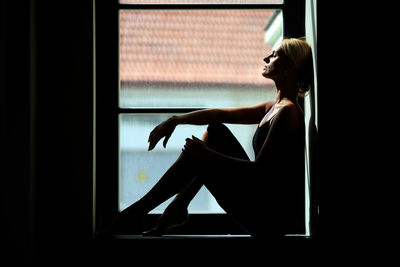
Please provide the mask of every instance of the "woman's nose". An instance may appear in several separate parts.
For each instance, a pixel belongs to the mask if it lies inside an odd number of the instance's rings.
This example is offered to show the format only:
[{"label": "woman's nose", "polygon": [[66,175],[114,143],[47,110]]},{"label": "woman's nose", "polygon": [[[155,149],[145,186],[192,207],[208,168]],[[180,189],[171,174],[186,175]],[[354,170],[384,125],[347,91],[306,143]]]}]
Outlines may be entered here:
[{"label": "woman's nose", "polygon": [[264,61],[265,63],[269,63],[269,57],[265,57],[267,58],[264,58]]}]

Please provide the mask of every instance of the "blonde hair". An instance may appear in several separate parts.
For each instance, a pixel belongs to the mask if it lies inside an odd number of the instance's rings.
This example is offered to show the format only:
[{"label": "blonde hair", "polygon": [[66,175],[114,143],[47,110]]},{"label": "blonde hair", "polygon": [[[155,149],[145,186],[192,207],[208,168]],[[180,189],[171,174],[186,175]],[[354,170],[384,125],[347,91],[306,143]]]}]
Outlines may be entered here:
[{"label": "blonde hair", "polygon": [[313,72],[312,55],[311,46],[302,38],[284,38],[281,43],[281,49],[290,60],[295,64],[297,71],[297,76],[299,92],[299,96],[304,96],[305,93],[310,90],[313,85]]}]

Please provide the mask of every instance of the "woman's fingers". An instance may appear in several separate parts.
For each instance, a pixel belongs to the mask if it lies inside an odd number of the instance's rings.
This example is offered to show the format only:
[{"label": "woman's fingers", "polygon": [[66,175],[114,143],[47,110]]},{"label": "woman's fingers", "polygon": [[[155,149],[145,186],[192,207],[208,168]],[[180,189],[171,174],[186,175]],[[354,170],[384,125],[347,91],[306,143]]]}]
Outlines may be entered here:
[{"label": "woman's fingers", "polygon": [[166,145],[171,135],[171,134],[167,135],[166,135],[164,139],[163,144],[164,148],[166,148]]},{"label": "woman's fingers", "polygon": [[153,143],[156,136],[156,134],[158,131],[157,127],[153,129],[149,135],[149,139],[148,137],[147,142],[151,144],[152,143]]},{"label": "woman's fingers", "polygon": [[149,144],[148,151],[150,151],[155,147],[156,143],[154,145],[154,142],[150,141]]},{"label": "woman's fingers", "polygon": [[158,136],[154,134],[152,134],[154,135],[150,134],[148,142],[149,142],[149,149],[148,149],[149,151],[153,149],[161,138]]},{"label": "woman's fingers", "polygon": [[162,124],[160,124],[152,130],[149,136],[148,140],[149,144],[149,148],[148,149],[149,151],[153,149],[157,144],[159,141],[164,135],[162,133],[161,128]]},{"label": "woman's fingers", "polygon": [[150,134],[148,139],[149,145],[149,151],[152,150],[161,139],[164,138],[163,145],[165,149],[167,144],[167,143],[175,128],[175,124],[171,124],[171,120],[168,119],[160,124],[156,127],[154,129]]},{"label": "woman's fingers", "polygon": [[148,138],[148,142],[151,142],[152,139],[154,139],[154,137],[158,131],[158,127],[155,127],[150,133]]},{"label": "woman's fingers", "polygon": [[[166,146],[172,134],[172,131],[166,134],[160,132],[166,132],[160,130],[159,127],[156,127],[150,134],[148,139],[149,145],[148,151],[149,149],[149,151],[153,149],[160,140],[164,137],[163,145],[165,149],[166,147]],[[182,151],[185,151],[189,146],[195,142],[203,142],[192,134],[192,138],[187,138],[185,139],[186,143],[183,148]]]},{"label": "woman's fingers", "polygon": [[161,134],[158,132],[156,133],[158,134],[150,135],[149,140],[149,151],[153,149],[162,138],[165,137],[163,143],[164,148],[166,148],[166,145],[171,135],[172,134],[167,135]]}]

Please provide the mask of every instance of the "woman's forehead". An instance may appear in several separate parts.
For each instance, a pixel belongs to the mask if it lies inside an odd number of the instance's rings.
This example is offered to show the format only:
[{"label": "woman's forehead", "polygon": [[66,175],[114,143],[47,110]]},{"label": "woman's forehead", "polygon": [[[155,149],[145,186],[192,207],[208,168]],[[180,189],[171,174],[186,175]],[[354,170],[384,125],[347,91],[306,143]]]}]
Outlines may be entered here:
[{"label": "woman's forehead", "polygon": [[280,55],[284,54],[283,49],[282,51],[281,47],[277,47],[276,49],[273,49],[269,52],[272,54],[276,54]]},{"label": "woman's forehead", "polygon": [[274,51],[278,51],[281,47],[281,41],[278,42],[273,46],[271,50]]}]

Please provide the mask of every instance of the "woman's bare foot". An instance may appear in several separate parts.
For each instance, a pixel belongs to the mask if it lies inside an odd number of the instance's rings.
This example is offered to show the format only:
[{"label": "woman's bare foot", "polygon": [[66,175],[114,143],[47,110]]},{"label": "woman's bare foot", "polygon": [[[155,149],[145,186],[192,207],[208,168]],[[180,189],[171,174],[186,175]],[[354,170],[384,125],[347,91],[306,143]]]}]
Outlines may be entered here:
[{"label": "woman's bare foot", "polygon": [[176,205],[171,205],[167,207],[167,208],[158,220],[156,226],[149,230],[144,232],[143,233],[144,236],[160,236],[169,232],[175,228],[180,226],[186,224],[189,218],[188,212],[186,206],[185,208],[174,206]]}]

